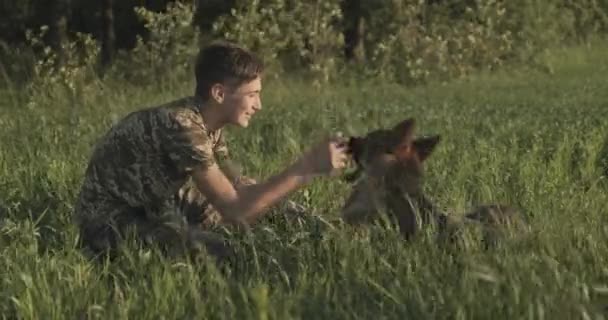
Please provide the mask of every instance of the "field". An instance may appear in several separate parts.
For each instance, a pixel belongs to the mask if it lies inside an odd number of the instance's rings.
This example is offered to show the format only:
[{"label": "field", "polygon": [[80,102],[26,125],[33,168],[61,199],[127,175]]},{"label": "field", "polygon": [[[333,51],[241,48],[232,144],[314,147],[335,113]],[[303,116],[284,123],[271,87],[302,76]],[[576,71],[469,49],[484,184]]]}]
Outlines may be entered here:
[{"label": "field", "polygon": [[[411,243],[403,243],[394,230],[374,226],[368,233],[357,233],[338,224],[332,229],[312,216],[294,224],[279,216],[266,218],[249,235],[234,234],[238,247],[238,263],[221,270],[210,260],[192,261],[165,258],[153,250],[127,249],[122,259],[111,262],[90,262],[76,247],[77,232],[70,223],[70,212],[93,143],[114,121],[132,110],[192,93],[192,83],[161,83],[156,88],[143,88],[123,83],[106,83],[103,91],[83,95],[79,101],[40,97],[32,103],[15,89],[0,91],[0,315],[4,318],[45,319],[87,318],[313,319],[428,318],[432,319],[523,318],[591,319],[608,317],[608,65],[608,47],[565,49],[545,58],[555,66],[553,75],[515,68],[493,74],[481,74],[465,80],[408,88],[370,82],[314,88],[301,81],[267,81],[264,88],[264,108],[247,130],[229,128],[230,151],[250,175],[263,179],[283,168],[310,144],[333,129],[356,134],[412,116],[417,119],[420,133],[441,133],[443,140],[427,164],[426,191],[441,205],[459,213],[480,202],[506,202],[523,209],[529,217],[534,232],[528,237],[510,241],[491,251],[474,245],[460,250],[441,250],[426,235]],[[348,185],[338,179],[322,179],[291,197],[309,206],[317,215],[333,221],[348,191]]]}]

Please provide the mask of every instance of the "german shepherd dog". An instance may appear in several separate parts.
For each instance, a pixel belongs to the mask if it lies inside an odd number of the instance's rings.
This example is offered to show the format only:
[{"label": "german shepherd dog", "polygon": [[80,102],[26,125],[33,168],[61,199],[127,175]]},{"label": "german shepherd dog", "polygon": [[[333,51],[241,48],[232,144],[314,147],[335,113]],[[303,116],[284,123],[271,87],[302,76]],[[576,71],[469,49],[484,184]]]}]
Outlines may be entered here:
[{"label": "german shepherd dog", "polygon": [[481,226],[484,241],[495,244],[496,232],[512,226],[523,227],[527,225],[519,210],[507,205],[497,204],[481,205],[459,217],[443,212],[423,193],[424,164],[442,138],[438,135],[419,137],[414,136],[415,119],[409,118],[388,129],[380,129],[372,131],[362,137],[352,136],[349,141],[350,152],[356,165],[356,171],[346,179],[353,184],[352,192],[346,201],[340,216],[347,224],[358,225],[371,222],[378,217],[381,212],[385,212],[392,221],[396,223],[401,233],[406,239],[410,239],[424,227],[434,223],[439,234],[444,239],[456,240],[455,236],[467,225]]}]

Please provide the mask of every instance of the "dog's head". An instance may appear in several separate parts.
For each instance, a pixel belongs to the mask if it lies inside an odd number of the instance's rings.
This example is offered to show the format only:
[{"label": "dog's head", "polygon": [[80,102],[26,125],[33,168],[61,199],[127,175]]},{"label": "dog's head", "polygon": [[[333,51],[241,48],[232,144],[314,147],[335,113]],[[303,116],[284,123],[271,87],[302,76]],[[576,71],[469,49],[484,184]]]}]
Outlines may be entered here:
[{"label": "dog's head", "polygon": [[[440,140],[438,135],[422,137],[414,137],[415,121],[411,118],[402,121],[390,128],[385,128],[372,131],[364,136],[351,138],[349,143],[353,159],[357,166],[357,171],[346,179],[351,181],[357,178],[361,173],[365,173],[365,177],[354,184],[353,191],[346,202],[342,215],[347,222],[354,223],[371,219],[377,215],[381,206],[397,218],[402,233],[409,236],[417,230],[417,220],[412,200],[419,206],[426,208],[433,208],[425,199],[422,188],[423,164],[434,150]],[[423,221],[427,221],[429,216],[425,215]]]},{"label": "dog's head", "polygon": [[391,128],[374,130],[362,137],[351,137],[349,141],[349,146],[357,168],[355,175],[361,171],[366,171],[372,175],[378,176],[390,174],[405,178],[409,178],[415,180],[422,175],[423,171],[422,163],[431,155],[440,140],[440,136],[436,135],[421,137],[415,137],[414,133],[415,129],[415,121],[412,117],[398,123]]}]

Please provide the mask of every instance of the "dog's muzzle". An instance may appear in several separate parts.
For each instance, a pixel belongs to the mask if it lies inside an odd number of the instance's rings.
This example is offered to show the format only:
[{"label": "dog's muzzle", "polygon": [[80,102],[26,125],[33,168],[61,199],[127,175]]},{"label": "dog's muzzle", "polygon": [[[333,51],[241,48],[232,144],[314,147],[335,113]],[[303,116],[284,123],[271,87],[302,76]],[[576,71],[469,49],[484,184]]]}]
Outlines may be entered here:
[{"label": "dog's muzzle", "polygon": [[364,138],[356,137],[350,137],[348,144],[350,154],[351,154],[353,159],[357,165],[360,165],[361,153],[363,152]]}]

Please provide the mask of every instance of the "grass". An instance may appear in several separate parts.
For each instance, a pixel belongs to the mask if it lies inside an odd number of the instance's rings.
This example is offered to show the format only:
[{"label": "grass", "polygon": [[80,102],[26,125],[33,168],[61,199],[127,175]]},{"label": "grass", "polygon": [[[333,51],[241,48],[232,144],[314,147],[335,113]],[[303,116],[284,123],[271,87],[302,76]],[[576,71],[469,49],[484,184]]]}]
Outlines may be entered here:
[{"label": "grass", "polygon": [[[457,251],[442,251],[426,236],[412,243],[402,243],[394,230],[375,228],[361,235],[339,225],[334,229],[327,228],[311,217],[296,225],[280,217],[268,217],[249,235],[235,234],[239,261],[228,269],[220,269],[210,260],[166,259],[153,250],[126,248],[124,256],[116,261],[95,262],[87,260],[75,246],[77,234],[68,217],[93,143],[113,122],[130,111],[189,94],[192,86],[169,82],[158,88],[140,88],[122,83],[109,83],[100,91],[85,93],[76,104],[55,94],[32,99],[14,90],[1,92],[0,111],[0,313],[4,318],[49,319],[84,317],[88,318],[331,319],[408,318],[459,319],[482,318],[602,318],[608,315],[608,171],[608,58],[606,46],[569,49],[547,57],[555,73],[549,75],[518,69],[477,76],[464,80],[409,89],[387,84],[364,83],[317,88],[294,82],[272,82],[265,84],[264,109],[247,130],[229,129],[229,142],[234,157],[242,163],[248,174],[264,179],[288,164],[309,144],[333,129],[357,134],[413,116],[418,119],[420,133],[441,133],[443,140],[427,164],[426,190],[438,203],[457,212],[481,202],[506,202],[522,208],[530,218],[534,234],[489,251],[473,246]],[[292,195],[295,200],[308,204],[319,216],[336,216],[349,186],[338,180],[324,179]]]}]

